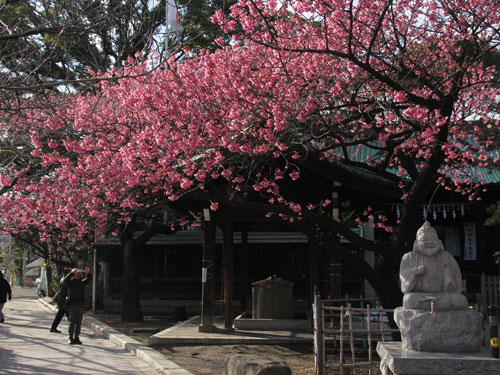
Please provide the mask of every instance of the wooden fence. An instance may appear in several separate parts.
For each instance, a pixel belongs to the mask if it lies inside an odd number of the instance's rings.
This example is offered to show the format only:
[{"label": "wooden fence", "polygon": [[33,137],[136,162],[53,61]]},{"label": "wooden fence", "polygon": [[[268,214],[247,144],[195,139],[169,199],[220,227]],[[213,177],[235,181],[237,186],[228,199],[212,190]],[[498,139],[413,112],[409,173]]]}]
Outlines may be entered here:
[{"label": "wooden fence", "polygon": [[[373,357],[373,350],[376,346],[376,341],[391,341],[393,332],[399,332],[399,329],[391,329],[388,325],[387,313],[393,313],[393,309],[384,309],[379,306],[373,308],[369,305],[377,300],[366,299],[321,300],[319,296],[315,296],[313,307],[314,329],[315,375],[338,374],[360,374],[363,368],[363,374],[374,374],[374,368],[379,368],[379,360],[377,356]],[[347,304],[345,306],[331,306],[338,302]],[[361,307],[352,307],[352,303],[356,303]]]},{"label": "wooden fence", "polygon": [[487,275],[483,273],[481,275],[481,305],[480,309],[485,315],[485,319],[487,316],[487,310],[490,305],[496,305],[498,314],[500,306],[499,307],[500,289],[500,276],[494,275]]}]

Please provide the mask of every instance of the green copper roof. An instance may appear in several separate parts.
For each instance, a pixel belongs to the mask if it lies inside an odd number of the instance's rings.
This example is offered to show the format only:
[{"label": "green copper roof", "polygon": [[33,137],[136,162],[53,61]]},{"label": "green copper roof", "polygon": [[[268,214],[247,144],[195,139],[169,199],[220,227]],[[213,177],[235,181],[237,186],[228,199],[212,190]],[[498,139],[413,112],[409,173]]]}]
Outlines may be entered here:
[{"label": "green copper roof", "polygon": [[[360,144],[359,146],[351,147],[349,151],[351,160],[358,162],[365,163],[369,161],[375,162],[382,157],[383,154],[378,150]],[[500,183],[500,168],[484,167],[474,167],[476,168],[469,167],[468,170],[469,175],[475,180],[479,180],[482,178],[487,185]],[[500,150],[493,150],[488,153],[492,161],[497,158],[500,160]],[[395,175],[400,175],[396,168],[388,168],[386,171]]]}]

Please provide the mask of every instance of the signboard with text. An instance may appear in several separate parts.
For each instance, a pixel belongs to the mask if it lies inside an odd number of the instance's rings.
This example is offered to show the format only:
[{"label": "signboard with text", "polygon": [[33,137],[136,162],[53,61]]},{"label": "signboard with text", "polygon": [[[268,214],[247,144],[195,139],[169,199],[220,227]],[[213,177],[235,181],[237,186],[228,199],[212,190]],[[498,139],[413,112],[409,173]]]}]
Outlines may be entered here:
[{"label": "signboard with text", "polygon": [[464,233],[465,237],[464,246],[464,260],[476,260],[476,228],[475,223],[464,223]]}]

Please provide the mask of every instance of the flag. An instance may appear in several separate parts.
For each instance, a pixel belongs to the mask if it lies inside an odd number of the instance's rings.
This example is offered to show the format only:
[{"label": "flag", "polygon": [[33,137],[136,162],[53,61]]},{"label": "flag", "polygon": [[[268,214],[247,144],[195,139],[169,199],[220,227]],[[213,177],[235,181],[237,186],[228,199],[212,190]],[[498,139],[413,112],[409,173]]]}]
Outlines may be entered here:
[{"label": "flag", "polygon": [[178,32],[181,28],[180,26],[178,13],[177,8],[175,4],[175,0],[166,0],[166,19],[167,33],[173,33]]}]

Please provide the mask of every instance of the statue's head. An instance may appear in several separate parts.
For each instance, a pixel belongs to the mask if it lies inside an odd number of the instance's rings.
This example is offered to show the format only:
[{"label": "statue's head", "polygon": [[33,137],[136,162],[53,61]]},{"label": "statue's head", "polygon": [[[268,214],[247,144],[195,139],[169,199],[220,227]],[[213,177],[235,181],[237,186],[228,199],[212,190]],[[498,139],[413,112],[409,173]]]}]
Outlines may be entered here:
[{"label": "statue's head", "polygon": [[425,221],[421,228],[417,231],[416,238],[413,248],[414,251],[418,251],[428,256],[431,256],[439,252],[445,250],[442,242],[439,238],[436,231],[430,224],[428,221]]}]

